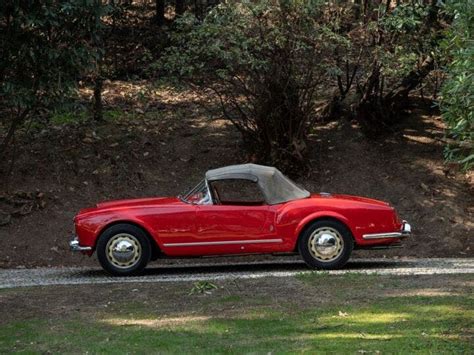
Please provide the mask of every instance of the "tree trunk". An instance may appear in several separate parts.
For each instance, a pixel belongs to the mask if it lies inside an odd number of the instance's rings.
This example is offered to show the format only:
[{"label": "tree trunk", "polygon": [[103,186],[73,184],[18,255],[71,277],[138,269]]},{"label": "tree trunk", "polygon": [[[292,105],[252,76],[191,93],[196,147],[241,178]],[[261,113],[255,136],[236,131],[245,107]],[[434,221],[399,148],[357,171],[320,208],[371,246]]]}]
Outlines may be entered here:
[{"label": "tree trunk", "polygon": [[427,20],[427,25],[430,27],[437,27],[438,25],[438,16],[439,10],[438,1],[436,0],[431,0],[431,2],[428,13]]},{"label": "tree trunk", "polygon": [[408,97],[409,93],[419,85],[421,84],[423,80],[434,68],[435,63],[433,57],[429,56],[423,62],[419,68],[413,70],[404,78],[402,80],[398,87],[397,87],[385,96],[384,100],[387,100],[392,102],[399,101],[405,101]]},{"label": "tree trunk", "polygon": [[103,108],[102,97],[103,83],[103,79],[101,75],[98,75],[95,80],[94,87],[94,92],[93,113],[93,117],[95,121],[102,121],[103,119]]},{"label": "tree trunk", "polygon": [[372,75],[368,78],[366,83],[361,90],[362,96],[355,110],[356,118],[367,136],[376,137],[390,130],[390,127],[399,122],[405,111],[408,101],[409,93],[421,84],[426,76],[434,69],[434,59],[428,56],[423,62],[420,67],[412,70],[407,76],[403,78],[398,86],[385,95],[383,95],[383,77],[380,76],[380,67],[375,63],[373,67]]},{"label": "tree trunk", "polygon": [[183,0],[176,0],[175,4],[175,8],[176,16],[180,16],[184,13],[185,9],[185,1]]},{"label": "tree trunk", "polygon": [[159,27],[163,26],[164,24],[165,16],[164,18],[165,8],[165,1],[163,0],[156,0],[156,8],[155,21]]},{"label": "tree trunk", "polygon": [[25,119],[30,111],[30,110],[26,109],[22,112],[17,114],[15,118],[12,121],[9,129],[6,136],[1,143],[0,148],[0,160],[3,160],[3,158],[8,146],[10,143],[13,137],[16,130],[20,124],[22,124]]},{"label": "tree trunk", "polygon": [[353,4],[355,18],[358,20],[360,19],[362,3],[362,0],[354,0],[354,6]]}]

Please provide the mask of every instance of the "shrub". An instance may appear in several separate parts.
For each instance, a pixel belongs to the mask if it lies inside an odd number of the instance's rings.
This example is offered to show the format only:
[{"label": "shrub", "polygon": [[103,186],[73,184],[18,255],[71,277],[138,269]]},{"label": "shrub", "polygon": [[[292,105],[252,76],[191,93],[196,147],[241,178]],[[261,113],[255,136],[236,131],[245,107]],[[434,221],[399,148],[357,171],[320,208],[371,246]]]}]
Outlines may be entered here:
[{"label": "shrub", "polygon": [[0,120],[0,124],[7,128],[7,132],[0,144],[0,157],[4,153],[8,144],[12,139],[16,129],[40,107],[49,107],[65,98],[79,80],[81,73],[94,64],[98,51],[93,44],[100,17],[105,8],[100,0],[34,1],[5,0],[0,3],[0,103],[3,111]]},{"label": "shrub", "polygon": [[448,30],[446,39],[443,44],[450,61],[446,68],[448,77],[442,88],[442,98],[440,102],[443,118],[447,125],[448,130],[447,134],[451,141],[445,149],[445,155],[448,160],[462,164],[465,169],[471,169],[474,165],[474,47],[473,43],[474,19],[474,3],[470,1],[451,1],[446,9],[454,15],[453,25]]},{"label": "shrub", "polygon": [[242,134],[245,146],[255,160],[277,166],[288,173],[296,175],[306,166],[307,136],[317,117],[315,99],[327,96],[328,87],[325,83],[334,69],[333,54],[338,48],[348,46],[347,42],[322,22],[323,10],[323,1],[271,0],[249,1],[226,1],[212,10],[201,23],[190,15],[184,17],[177,23],[177,31],[171,41],[175,45],[167,51],[162,64],[166,70],[198,89],[211,89],[220,100],[223,114]]}]

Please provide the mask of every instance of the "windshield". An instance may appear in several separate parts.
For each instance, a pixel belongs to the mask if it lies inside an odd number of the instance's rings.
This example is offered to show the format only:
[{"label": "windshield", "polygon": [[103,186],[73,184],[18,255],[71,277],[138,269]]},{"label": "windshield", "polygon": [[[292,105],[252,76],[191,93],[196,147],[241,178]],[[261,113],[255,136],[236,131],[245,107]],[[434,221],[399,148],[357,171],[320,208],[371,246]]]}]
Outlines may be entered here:
[{"label": "windshield", "polygon": [[179,196],[184,202],[192,204],[198,204],[202,205],[207,204],[212,204],[212,199],[209,192],[208,186],[206,180],[202,180],[199,184],[185,194]]}]

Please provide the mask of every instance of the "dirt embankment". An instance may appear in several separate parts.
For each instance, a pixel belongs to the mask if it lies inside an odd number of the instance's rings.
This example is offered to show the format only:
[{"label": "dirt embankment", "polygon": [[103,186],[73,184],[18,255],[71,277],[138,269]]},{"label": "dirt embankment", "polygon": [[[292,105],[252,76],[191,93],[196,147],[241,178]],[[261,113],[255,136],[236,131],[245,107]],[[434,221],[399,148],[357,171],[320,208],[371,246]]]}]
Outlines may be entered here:
[{"label": "dirt embankment", "polygon": [[[149,196],[165,196],[178,194],[198,181],[207,169],[245,161],[238,132],[224,120],[203,110],[200,104],[210,98],[169,91],[153,91],[153,99],[138,105],[106,97],[109,107],[107,121],[99,125],[66,124],[56,125],[52,130],[39,130],[19,135],[17,141],[17,159],[12,175],[0,185],[0,210],[11,216],[10,223],[0,227],[0,267],[28,267],[54,265],[92,265],[95,260],[68,252],[67,241],[72,229],[72,218],[79,209],[103,200]],[[396,207],[401,217],[410,221],[414,230],[413,237],[407,240],[403,249],[356,253],[366,256],[443,256],[460,257],[473,256],[474,216],[474,195],[471,177],[448,168],[443,161],[443,126],[439,116],[427,114],[425,109],[415,107],[410,117],[399,130],[386,139],[378,141],[367,141],[356,125],[346,122],[333,122],[317,127],[309,139],[311,174],[297,181],[309,190],[361,195],[388,201]]]}]

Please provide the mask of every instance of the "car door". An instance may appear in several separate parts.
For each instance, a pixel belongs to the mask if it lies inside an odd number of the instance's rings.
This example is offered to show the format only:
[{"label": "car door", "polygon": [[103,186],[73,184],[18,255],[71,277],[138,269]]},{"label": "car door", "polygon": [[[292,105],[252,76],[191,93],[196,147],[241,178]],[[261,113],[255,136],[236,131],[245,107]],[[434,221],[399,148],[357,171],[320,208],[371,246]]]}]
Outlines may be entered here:
[{"label": "car door", "polygon": [[207,248],[207,254],[263,252],[271,249],[271,245],[281,243],[281,239],[275,237],[274,224],[275,210],[265,203],[264,197],[257,184],[249,180],[239,179],[214,181],[210,186],[214,199],[214,204],[196,206],[196,241]]}]

